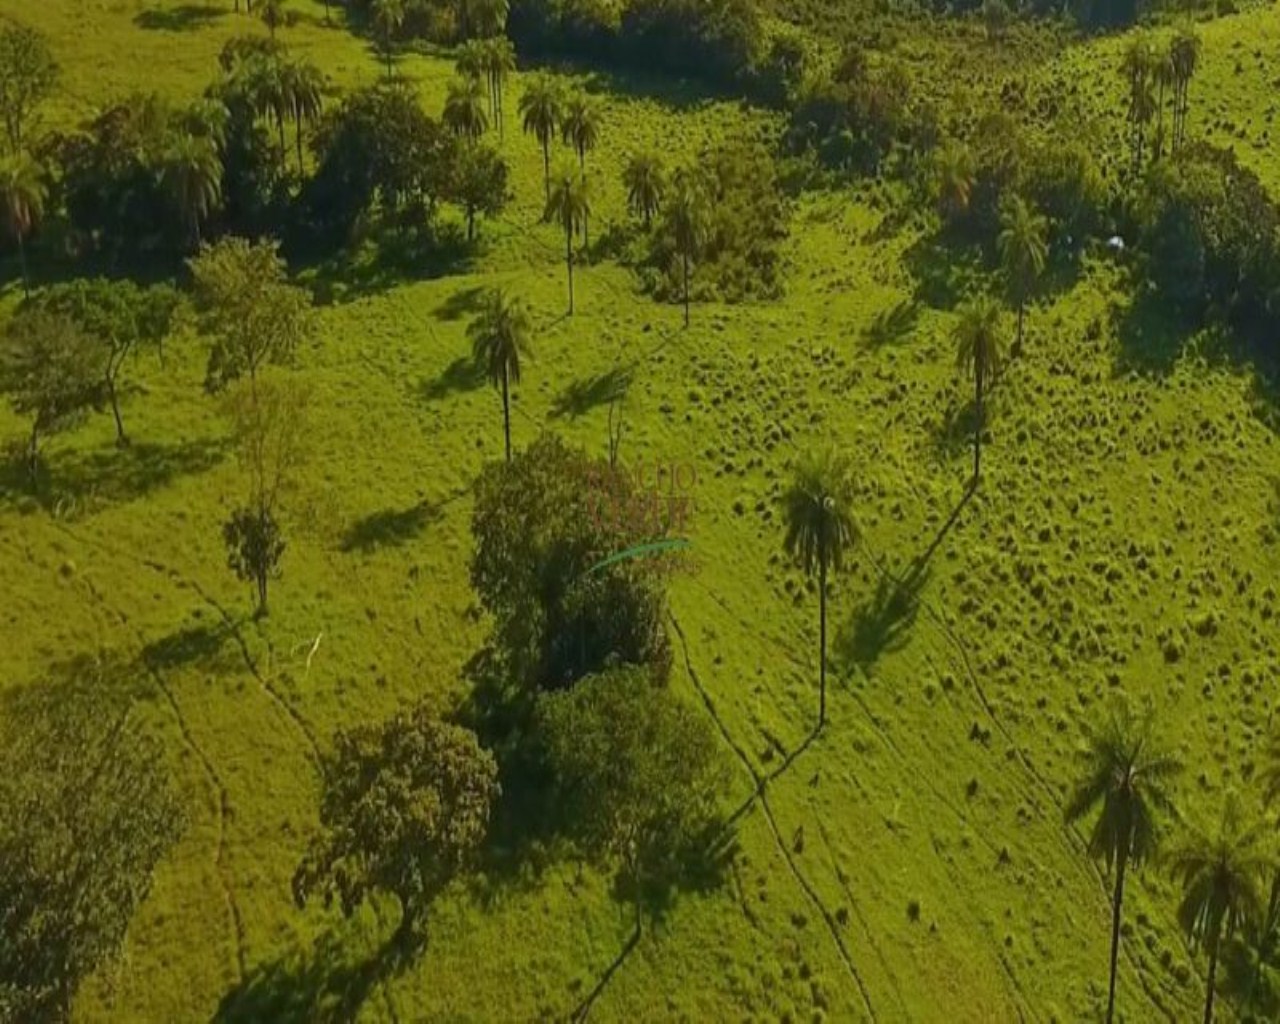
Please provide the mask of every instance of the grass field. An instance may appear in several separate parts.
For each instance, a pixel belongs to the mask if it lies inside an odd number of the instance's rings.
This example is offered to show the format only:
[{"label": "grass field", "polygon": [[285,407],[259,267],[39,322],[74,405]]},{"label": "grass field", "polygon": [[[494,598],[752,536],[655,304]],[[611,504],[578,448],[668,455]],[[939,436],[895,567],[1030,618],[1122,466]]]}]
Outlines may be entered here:
[{"label": "grass field", "polygon": [[[1031,311],[1025,352],[1001,384],[981,490],[965,499],[970,453],[948,335],[954,310],[920,302],[910,265],[917,229],[876,231],[886,213],[873,190],[807,193],[793,203],[782,299],[741,305],[696,304],[687,331],[679,309],[646,298],[631,270],[603,257],[578,273],[578,314],[566,318],[561,236],[540,217],[542,153],[507,114],[514,200],[498,221],[484,222],[482,254],[440,276],[383,273],[376,264],[305,274],[322,302],[320,340],[299,359],[318,416],[270,619],[253,621],[249,592],[226,571],[219,528],[240,488],[223,421],[201,387],[204,351],[193,337],[137,359],[125,408],[135,446],[118,451],[107,416],[49,444],[49,508],[28,499],[17,468],[0,483],[0,639],[7,687],[43,686],[77,655],[101,662],[104,684],[134,685],[165,738],[191,822],[130,929],[123,959],[81,992],[77,1019],[144,1022],[212,1020],[515,1021],[566,1019],[594,993],[592,1020],[1097,1021],[1105,1004],[1110,911],[1108,884],[1061,813],[1084,720],[1116,690],[1153,703],[1187,766],[1178,794],[1189,818],[1209,819],[1227,789],[1250,779],[1280,683],[1276,637],[1280,452],[1249,370],[1198,358],[1195,338],[1176,350],[1120,282],[1124,270],[1103,254]],[[403,973],[371,977],[365,958],[395,924],[392,904],[353,917],[293,906],[289,880],[317,823],[317,759],[338,728],[379,719],[419,696],[450,706],[463,695],[462,667],[486,635],[468,582],[470,483],[502,449],[501,400],[467,369],[466,325],[481,289],[500,281],[532,305],[536,348],[514,406],[517,447],[548,429],[603,454],[609,394],[627,388],[623,458],[693,463],[698,473],[692,540],[699,571],[672,582],[673,684],[714,718],[734,767],[739,851],[722,886],[683,893],[632,950],[630,912],[604,876],[569,863],[458,887],[434,908],[430,947]],[[134,89],[189,98],[212,78],[221,43],[260,24],[216,6],[133,0],[0,0],[0,10],[48,33],[64,72],[48,121],[65,126]],[[854,459],[862,541],[833,593],[837,672],[826,731],[807,743],[816,712],[816,604],[812,586],[783,560],[776,499],[796,451],[832,439]],[[678,88],[594,75],[586,83],[606,104],[600,147],[587,158],[599,197],[593,235],[627,219],[620,167],[641,146],[690,162],[714,140],[775,130],[775,115]],[[1232,145],[1272,190],[1280,188],[1280,164],[1270,139],[1280,16],[1271,7],[1207,23],[1191,129]],[[1174,922],[1175,892],[1165,874],[1148,870],[1129,889],[1119,1000],[1126,1021],[1195,1020],[1204,980]],[[345,89],[380,75],[377,54],[311,2],[293,1],[303,19],[280,34]],[[1087,77],[1095,117],[1105,119],[1121,41],[1064,46],[1033,74]],[[453,67],[446,54],[404,54],[397,65],[436,115]],[[0,436],[21,438],[24,424],[3,409]]]}]

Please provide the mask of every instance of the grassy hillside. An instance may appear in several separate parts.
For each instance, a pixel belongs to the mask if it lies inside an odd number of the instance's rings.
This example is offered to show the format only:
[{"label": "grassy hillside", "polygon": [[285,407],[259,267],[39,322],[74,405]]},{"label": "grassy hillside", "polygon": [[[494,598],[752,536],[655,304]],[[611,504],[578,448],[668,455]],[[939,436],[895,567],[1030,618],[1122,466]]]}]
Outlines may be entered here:
[{"label": "grassy hillside", "polygon": [[[804,194],[792,204],[783,298],[775,302],[696,305],[686,331],[678,307],[654,303],[628,269],[602,256],[578,274],[578,314],[566,318],[561,236],[540,222],[542,154],[509,112],[505,142],[514,200],[467,264],[409,274],[368,261],[304,272],[322,304],[320,340],[299,359],[319,414],[270,619],[253,621],[249,593],[226,571],[219,529],[239,488],[224,421],[202,389],[203,349],[193,336],[138,359],[125,408],[135,446],[116,450],[109,416],[50,443],[48,506],[27,498],[19,464],[0,481],[1,648],[9,655],[2,687],[44,686],[78,655],[100,661],[104,680],[141,687],[143,713],[162,729],[192,823],[130,929],[124,958],[81,994],[76,1019],[113,1021],[274,1020],[524,1021],[566,1019],[589,999],[592,1020],[1071,1021],[1100,1019],[1106,996],[1110,890],[1061,812],[1083,723],[1119,689],[1154,704],[1188,767],[1179,794],[1189,818],[1210,818],[1226,789],[1250,779],[1280,684],[1276,636],[1280,451],[1248,369],[1151,348],[1160,324],[1137,324],[1118,264],[1100,253],[1030,313],[1025,351],[1001,384],[980,491],[965,499],[970,454],[949,334],[955,311],[918,301],[916,228],[881,228],[886,206],[874,189]],[[633,949],[630,913],[605,876],[559,860],[456,888],[434,908],[428,950],[401,973],[374,973],[368,956],[395,925],[392,904],[355,916],[293,907],[289,881],[317,821],[317,759],[339,727],[375,721],[424,694],[447,708],[464,694],[462,667],[486,635],[468,582],[470,486],[483,463],[502,454],[501,400],[467,369],[465,329],[480,290],[499,281],[529,301],[535,318],[534,357],[514,403],[517,447],[548,429],[603,454],[609,392],[627,386],[623,458],[696,465],[695,574],[672,582],[673,684],[714,719],[734,767],[738,854],[721,884],[682,893]],[[0,10],[48,33],[65,75],[47,120],[66,126],[134,89],[190,98],[212,78],[223,41],[262,26],[217,4],[0,0]],[[817,607],[813,586],[783,561],[776,500],[796,451],[831,439],[854,458],[862,541],[832,593],[838,670],[826,730],[815,740]],[[600,147],[587,158],[598,196],[593,237],[626,220],[621,166],[641,146],[690,162],[714,140],[774,132],[778,116],[676,88],[596,75],[585,82],[605,103]],[[1230,143],[1274,191],[1280,174],[1268,137],[1280,17],[1270,8],[1204,26],[1204,75],[1195,82],[1193,131]],[[1149,870],[1131,884],[1120,982],[1125,1021],[1192,1020],[1204,983],[1174,921],[1175,892],[1164,874]],[[292,2],[303,17],[280,34],[345,89],[380,75],[377,53],[314,2]],[[1065,46],[1035,74],[1078,76],[1098,119],[1119,133],[1116,39]],[[448,53],[403,55],[398,66],[436,115],[453,68]],[[0,436],[21,438],[24,424],[4,408]],[[11,280],[0,303],[15,306],[21,289]]]}]

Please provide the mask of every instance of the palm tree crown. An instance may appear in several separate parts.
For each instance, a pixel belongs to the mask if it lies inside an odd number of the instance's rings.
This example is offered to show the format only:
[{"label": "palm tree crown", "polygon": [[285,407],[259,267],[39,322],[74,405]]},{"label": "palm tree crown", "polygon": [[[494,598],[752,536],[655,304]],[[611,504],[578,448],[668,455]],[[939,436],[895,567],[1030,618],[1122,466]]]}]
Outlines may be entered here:
[{"label": "palm tree crown", "polygon": [[585,153],[594,148],[598,141],[599,133],[599,115],[597,106],[587,97],[581,94],[576,94],[569,99],[565,109],[561,129],[564,141],[572,146],[578,155],[580,166],[585,165]]},{"label": "palm tree crown", "polygon": [[192,243],[198,245],[200,238],[200,223],[207,218],[221,196],[222,165],[213,141],[208,137],[182,133],[173,140],[165,157],[162,173],[162,180],[180,214],[188,224]]},{"label": "palm tree crown", "polygon": [[986,295],[970,301],[962,310],[954,331],[957,357],[957,369],[984,390],[992,384],[1002,370],[1005,359],[1005,347],[999,326],[1000,306]]},{"label": "palm tree crown", "polygon": [[531,327],[527,309],[519,300],[509,297],[500,289],[493,289],[486,297],[479,315],[469,326],[467,333],[472,343],[473,358],[477,367],[482,368],[492,384],[502,391],[507,460],[511,458],[509,386],[520,382],[521,356],[528,356]]},{"label": "palm tree crown", "polygon": [[43,167],[27,153],[21,151],[0,158],[0,213],[3,229],[18,244],[24,291],[29,296],[30,286],[25,245],[26,237],[43,215],[47,193]]},{"label": "palm tree crown", "polygon": [[786,527],[784,548],[809,575],[824,565],[838,571],[842,568],[845,552],[856,540],[857,532],[851,516],[852,496],[850,467],[846,458],[828,448],[805,454],[797,464],[793,481],[783,498],[783,516]]},{"label": "palm tree crown", "polygon": [[544,161],[544,180],[547,200],[550,200],[550,146],[555,136],[561,113],[561,94],[557,83],[546,74],[539,74],[528,82],[519,101],[518,108],[522,118],[523,130],[527,133],[533,134],[543,149]]},{"label": "palm tree crown", "polygon": [[479,138],[488,128],[488,118],[481,95],[481,87],[478,79],[463,77],[449,83],[442,121],[456,134],[472,140]]},{"label": "palm tree crown", "polygon": [[1021,196],[1013,196],[1001,212],[1001,230],[996,241],[1001,260],[1015,294],[1018,312],[1017,349],[1021,348],[1026,301],[1036,280],[1044,270],[1048,254],[1047,243],[1048,222],[1044,216],[1033,210]]},{"label": "palm tree crown", "polygon": [[665,174],[661,158],[654,153],[639,153],[632,157],[624,171],[623,182],[628,191],[628,207],[634,213],[643,218],[646,228],[651,224],[652,218],[659,210],[666,187]]}]

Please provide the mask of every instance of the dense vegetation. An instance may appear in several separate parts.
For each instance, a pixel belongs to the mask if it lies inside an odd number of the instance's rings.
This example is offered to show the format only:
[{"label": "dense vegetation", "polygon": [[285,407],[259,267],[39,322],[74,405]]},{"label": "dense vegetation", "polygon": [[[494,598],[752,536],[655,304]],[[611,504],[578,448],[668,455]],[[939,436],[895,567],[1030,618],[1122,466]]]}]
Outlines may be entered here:
[{"label": "dense vegetation", "polygon": [[0,1020],[692,1019],[847,1020],[1274,1020],[1280,1011],[1280,733],[1275,732],[1280,495],[1274,320],[1280,300],[1280,170],[1269,145],[1273,8],[1167,9],[1139,4],[758,5],[754,0],[270,0],[92,10],[57,0],[36,11],[0,0],[0,430],[0,562],[6,577],[0,693]]}]

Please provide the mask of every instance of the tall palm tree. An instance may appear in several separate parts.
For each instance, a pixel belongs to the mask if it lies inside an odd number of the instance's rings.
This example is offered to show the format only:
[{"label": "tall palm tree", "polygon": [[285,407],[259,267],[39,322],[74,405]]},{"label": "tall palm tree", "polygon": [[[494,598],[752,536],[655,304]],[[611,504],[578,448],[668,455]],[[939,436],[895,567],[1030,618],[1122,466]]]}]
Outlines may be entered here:
[{"label": "tall palm tree", "polygon": [[289,105],[289,112],[295,126],[295,138],[299,178],[304,175],[303,152],[303,127],[314,125],[322,112],[323,102],[324,76],[316,66],[304,60],[287,61],[282,67],[282,75],[285,85],[284,93]]},{"label": "tall palm tree", "polygon": [[1275,860],[1265,848],[1265,831],[1262,824],[1246,824],[1238,799],[1231,793],[1225,803],[1218,831],[1212,836],[1197,832],[1190,836],[1170,857],[1171,871],[1184,891],[1178,911],[1179,922],[1194,946],[1205,949],[1209,958],[1204,1024],[1212,1022],[1218,960],[1222,941],[1262,917],[1263,908],[1262,884],[1265,877],[1275,870]]},{"label": "tall palm tree", "polygon": [[373,0],[372,9],[374,25],[380,34],[386,63],[386,70],[389,78],[392,73],[392,40],[403,24],[406,12],[405,0]]},{"label": "tall palm tree", "polygon": [[453,80],[448,84],[447,95],[443,112],[443,120],[453,133],[474,142],[488,129],[488,117],[486,113],[479,80],[465,77]]},{"label": "tall palm tree", "polygon": [[1017,331],[1013,354],[1020,354],[1022,346],[1026,302],[1046,263],[1048,223],[1046,218],[1037,212],[1020,196],[1013,196],[1001,212],[1001,230],[997,239],[998,251],[1017,304]]},{"label": "tall palm tree", "polygon": [[705,244],[709,230],[708,221],[708,207],[705,194],[694,175],[682,169],[675,175],[670,200],[666,205],[667,223],[682,265],[684,319],[684,327],[688,327],[690,319],[690,270],[692,262],[698,258]]},{"label": "tall palm tree", "polygon": [[653,215],[659,211],[666,186],[665,173],[661,158],[655,153],[639,153],[632,156],[623,172],[623,183],[627,189],[629,210],[643,218],[645,229],[649,230]]},{"label": "tall palm tree", "polygon": [[182,126],[192,134],[209,138],[218,151],[222,152],[226,143],[230,115],[225,102],[211,91],[204,96],[196,99],[186,110],[181,120]]},{"label": "tall palm tree", "polygon": [[1162,156],[1166,139],[1165,122],[1166,93],[1174,84],[1176,79],[1171,42],[1162,48],[1154,47],[1151,56],[1151,71],[1156,90],[1156,128],[1153,143],[1153,155],[1157,160]]},{"label": "tall palm tree", "polygon": [[284,21],[284,0],[262,0],[261,17],[269,30],[270,38],[274,41],[276,34],[276,29]]},{"label": "tall palm tree", "polygon": [[[461,44],[458,49],[455,64],[455,69],[461,78],[478,80],[484,75],[487,86],[491,91],[492,81],[488,75],[486,47],[486,41],[477,39],[470,39]],[[493,108],[492,97],[490,93],[491,112]]]},{"label": "tall palm tree", "polygon": [[984,425],[984,400],[986,393],[999,375],[1005,360],[1003,335],[1000,326],[1000,307],[987,296],[982,296],[967,304],[961,311],[953,335],[957,353],[957,368],[965,377],[972,377],[975,387],[974,463],[972,486],[976,487],[980,474],[981,436]]},{"label": "tall palm tree", "polygon": [[478,368],[482,368],[494,386],[501,389],[503,404],[506,461],[511,460],[511,440],[509,391],[510,385],[520,383],[520,357],[528,355],[531,329],[529,314],[525,306],[517,299],[509,297],[499,288],[489,292],[478,316],[468,327],[468,336],[472,343],[473,357]]},{"label": "tall palm tree", "polygon": [[483,47],[483,64],[490,83],[490,90],[493,106],[493,116],[498,128],[500,141],[504,136],[504,97],[505,87],[508,77],[516,69],[516,54],[511,40],[504,35],[498,35],[484,41]]},{"label": "tall palm tree", "polygon": [[[576,93],[571,96],[566,104],[561,129],[563,140],[572,147],[578,156],[580,172],[585,177],[585,153],[597,145],[599,134],[599,118],[597,106],[581,93]],[[583,219],[584,246],[589,247],[589,219]]]},{"label": "tall palm tree", "polygon": [[30,298],[30,285],[25,244],[26,238],[43,215],[47,192],[43,167],[30,155],[20,151],[0,158],[0,212],[3,216],[3,229],[17,244],[23,281],[24,295]]},{"label": "tall palm tree", "polygon": [[172,141],[165,155],[161,175],[161,179],[177,211],[188,226],[192,248],[198,248],[201,239],[200,225],[220,199],[222,167],[216,148],[209,138],[180,132]]},{"label": "tall palm tree", "polygon": [[569,306],[568,312],[571,316],[574,311],[573,270],[573,237],[584,223],[590,212],[590,197],[587,182],[571,165],[566,164],[558,168],[551,185],[549,197],[544,213],[544,220],[558,223],[565,232],[566,244],[566,262],[568,274]]},{"label": "tall palm tree", "polygon": [[483,38],[490,38],[502,34],[505,28],[510,6],[509,0],[462,0],[463,28],[465,33]]},{"label": "tall palm tree", "polygon": [[793,481],[783,498],[783,516],[786,528],[784,548],[809,577],[817,570],[820,612],[820,686],[819,729],[826,723],[826,613],[828,572],[842,570],[846,552],[856,540],[857,532],[851,516],[852,496],[850,467],[846,458],[829,448],[804,454],[797,464]]},{"label": "tall palm tree", "polygon": [[1155,100],[1153,89],[1154,48],[1149,34],[1140,30],[1132,35],[1122,57],[1120,72],[1128,84],[1129,93],[1127,117],[1131,125],[1134,171],[1141,167],[1146,127],[1155,112]]},{"label": "tall palm tree", "polygon": [[1199,36],[1191,25],[1186,25],[1178,30],[1171,44],[1169,56],[1173,74],[1174,96],[1173,151],[1177,151],[1185,140],[1189,85],[1198,67],[1201,44]]},{"label": "tall palm tree", "polygon": [[550,145],[555,136],[561,113],[561,91],[555,80],[545,74],[538,74],[527,83],[518,105],[523,122],[523,131],[534,135],[542,148],[544,159],[544,181],[547,202],[551,199]]},{"label": "tall palm tree", "polygon": [[976,180],[976,164],[972,153],[968,147],[957,141],[952,141],[936,153],[934,169],[937,185],[939,211],[946,220],[953,221],[964,215],[969,209],[972,193]]},{"label": "tall palm tree", "polygon": [[1115,869],[1107,1024],[1113,1021],[1124,890],[1128,869],[1149,862],[1157,852],[1161,834],[1161,819],[1173,814],[1169,785],[1181,766],[1152,739],[1149,719],[1136,719],[1125,705],[1113,710],[1101,728],[1088,732],[1084,774],[1066,806],[1065,821],[1070,824],[1098,812],[1089,838],[1089,852],[1095,858],[1104,860],[1108,871]]}]

